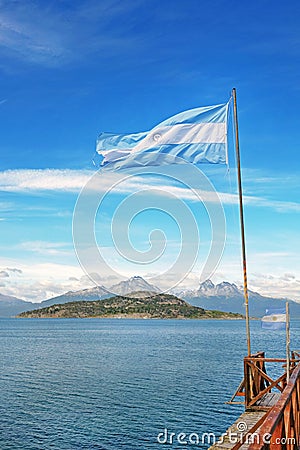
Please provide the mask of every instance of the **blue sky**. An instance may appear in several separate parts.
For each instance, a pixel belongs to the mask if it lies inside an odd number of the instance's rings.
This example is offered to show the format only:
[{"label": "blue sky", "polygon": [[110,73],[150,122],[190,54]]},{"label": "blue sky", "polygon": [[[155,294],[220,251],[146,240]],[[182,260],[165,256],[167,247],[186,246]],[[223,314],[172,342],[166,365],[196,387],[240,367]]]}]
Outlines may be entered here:
[{"label": "blue sky", "polygon": [[[68,290],[92,285],[77,261],[72,242],[72,214],[80,190],[95,170],[92,162],[97,134],[101,131],[137,132],[149,129],[167,117],[186,109],[226,102],[233,86],[237,87],[244,188],[249,281],[249,287],[262,293],[300,299],[299,178],[299,66],[300,41],[299,36],[300,3],[295,0],[286,3],[262,0],[253,2],[178,0],[145,1],[86,0],[53,2],[31,1],[0,1],[0,49],[1,95],[0,99],[1,147],[0,186],[1,190],[0,243],[0,292],[38,301]],[[158,212],[137,217],[131,232],[133,244],[141,250],[147,249],[149,229],[161,223],[169,244],[160,267],[132,267],[115,255],[108,233],[114,206],[144,183],[180,195],[196,215],[202,241],[199,266],[195,266],[185,283],[194,287],[198,285],[202,260],[209,249],[210,237],[208,220],[204,212],[190,196],[190,187],[181,190],[169,180],[152,179],[146,181],[135,179],[128,188],[112,193],[99,217],[96,228],[108,259],[121,268],[123,276],[139,274],[146,276],[165,269],[163,265],[177,256],[178,228],[170,218]],[[234,154],[230,147],[230,174],[225,167],[208,168],[207,173],[222,198],[227,224],[227,241],[223,257],[212,279],[217,283],[223,279],[242,284]],[[103,177],[103,192],[109,182]],[[101,282],[109,284],[110,280],[102,276]],[[191,179],[191,185],[196,186],[197,180]],[[121,220],[119,226],[122,234],[123,225]],[[175,177],[179,170],[172,169]]]}]

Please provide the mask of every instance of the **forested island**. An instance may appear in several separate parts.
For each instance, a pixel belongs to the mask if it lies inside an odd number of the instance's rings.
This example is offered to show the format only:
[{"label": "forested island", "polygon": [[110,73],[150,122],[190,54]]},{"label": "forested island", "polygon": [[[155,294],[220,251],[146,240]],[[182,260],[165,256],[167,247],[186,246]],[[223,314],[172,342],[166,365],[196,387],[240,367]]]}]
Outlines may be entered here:
[{"label": "forested island", "polygon": [[215,310],[206,310],[200,307],[193,306],[181,299],[173,295],[167,294],[148,294],[144,293],[136,293],[130,296],[116,296],[105,299],[94,301],[78,301],[61,304],[57,304],[50,306],[21,313],[16,317],[23,318],[127,318],[180,319],[242,319],[243,315],[235,313],[217,311]]}]

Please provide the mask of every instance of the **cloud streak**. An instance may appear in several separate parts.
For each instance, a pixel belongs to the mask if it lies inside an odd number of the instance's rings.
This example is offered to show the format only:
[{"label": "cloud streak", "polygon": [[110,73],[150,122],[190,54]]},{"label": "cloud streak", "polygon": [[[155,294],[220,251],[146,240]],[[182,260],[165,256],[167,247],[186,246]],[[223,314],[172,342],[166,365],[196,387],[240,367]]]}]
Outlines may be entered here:
[{"label": "cloud streak", "polygon": [[[88,170],[53,169],[37,170],[24,170],[11,170],[0,172],[0,191],[23,193],[35,191],[79,192],[96,172]],[[162,196],[175,195],[179,198],[189,201],[199,201],[198,195],[205,202],[214,201],[214,197],[211,193],[187,187],[176,186],[161,182],[161,178],[155,176],[146,178],[138,175],[130,178],[116,186],[113,192],[115,193],[122,194],[134,192],[138,189],[144,189],[144,190],[156,188]],[[269,199],[262,196],[244,195],[244,203],[250,206],[265,208],[270,208],[278,212],[287,212],[296,213],[300,212],[300,203],[288,201]],[[104,192],[111,187],[114,176],[118,179],[114,173],[103,173],[97,183],[95,187],[99,193]],[[219,191],[218,194],[221,200],[224,205],[233,205],[238,203],[238,195]]]},{"label": "cloud streak", "polygon": [[46,14],[32,3],[31,8],[20,2],[15,1],[12,8],[9,2],[3,2],[0,15],[1,26],[0,31],[0,46],[7,54],[27,61],[45,64],[56,64],[58,60],[66,55],[67,51],[64,43],[63,34],[59,32],[63,24],[62,19],[56,14]]},{"label": "cloud streak", "polygon": [[45,256],[65,256],[74,255],[73,249],[67,250],[67,247],[70,247],[70,244],[66,243],[57,242],[37,241],[26,241],[17,246],[20,250],[24,250],[28,252],[36,253]]},{"label": "cloud streak", "polygon": [[[0,24],[0,50],[3,56],[10,57],[34,64],[53,67],[60,66],[81,59],[85,59],[89,56],[96,53],[101,58],[138,46],[138,39],[127,36],[127,32],[130,28],[130,21],[125,19],[131,15],[132,11],[138,8],[141,0],[130,3],[113,0],[104,0],[100,2],[93,0],[85,0],[77,4],[70,3],[67,8],[57,2],[53,2],[46,5],[42,2],[29,0],[27,3],[17,0],[12,3],[8,1],[1,1]],[[110,26],[117,20],[118,26]]]},{"label": "cloud streak", "polygon": [[93,173],[92,171],[60,169],[30,170],[9,170],[0,172],[0,190],[7,192],[18,192],[41,191],[45,190],[50,191],[61,191],[78,192],[87,182]]}]

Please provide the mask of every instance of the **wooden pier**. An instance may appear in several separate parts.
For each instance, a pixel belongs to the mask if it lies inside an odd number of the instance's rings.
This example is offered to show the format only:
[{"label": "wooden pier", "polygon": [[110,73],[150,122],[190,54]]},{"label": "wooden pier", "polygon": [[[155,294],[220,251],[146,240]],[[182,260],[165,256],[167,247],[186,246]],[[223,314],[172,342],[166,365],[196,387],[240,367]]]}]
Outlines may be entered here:
[{"label": "wooden pier", "polygon": [[[300,352],[292,352],[289,381],[287,383],[287,372],[274,379],[267,373],[266,364],[281,363],[285,369],[286,359],[266,358],[263,352],[244,358],[244,379],[229,403],[233,404],[240,403],[245,403],[245,411],[227,431],[221,439],[211,447],[210,450],[247,450],[281,450],[300,450]],[[243,397],[243,402],[234,400]]]}]

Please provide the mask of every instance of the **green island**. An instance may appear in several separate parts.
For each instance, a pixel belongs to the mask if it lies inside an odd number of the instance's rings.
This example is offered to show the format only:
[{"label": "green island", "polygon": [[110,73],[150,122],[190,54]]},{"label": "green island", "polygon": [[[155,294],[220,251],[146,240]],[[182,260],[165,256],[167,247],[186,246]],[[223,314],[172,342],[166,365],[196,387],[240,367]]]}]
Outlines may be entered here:
[{"label": "green island", "polygon": [[21,318],[118,318],[173,319],[241,319],[245,317],[237,313],[230,313],[213,310],[206,310],[200,307],[192,306],[183,300],[173,295],[167,294],[157,294],[141,292],[132,294],[129,296],[115,296],[110,298],[94,301],[79,301],[53,305],[48,307],[33,310],[21,313],[16,317]]}]

